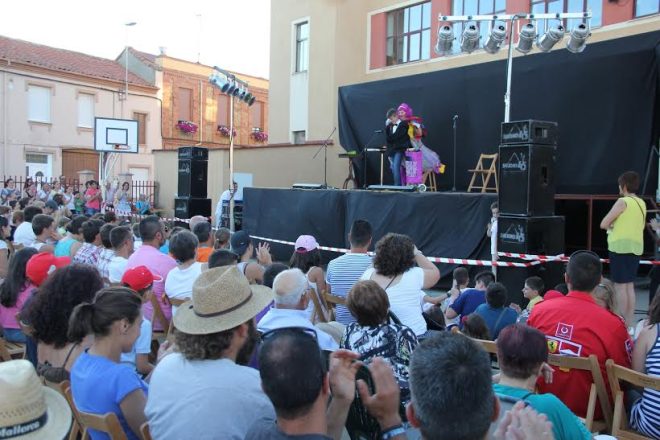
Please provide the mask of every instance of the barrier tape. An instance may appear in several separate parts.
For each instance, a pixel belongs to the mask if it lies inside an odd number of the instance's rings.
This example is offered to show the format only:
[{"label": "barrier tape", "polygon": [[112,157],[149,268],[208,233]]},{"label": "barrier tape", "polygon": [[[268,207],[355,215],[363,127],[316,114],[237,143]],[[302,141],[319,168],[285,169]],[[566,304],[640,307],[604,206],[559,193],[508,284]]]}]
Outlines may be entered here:
[{"label": "barrier tape", "polygon": [[[536,255],[528,254],[512,253],[504,252],[498,252],[498,256],[510,257],[511,258],[516,258],[533,261],[546,262],[567,262],[569,259],[569,257],[563,254],[558,255],[554,256]],[[650,265],[660,265],[660,261],[656,260],[640,260],[639,264]],[[609,264],[610,260],[601,258],[600,260],[601,262]]]}]

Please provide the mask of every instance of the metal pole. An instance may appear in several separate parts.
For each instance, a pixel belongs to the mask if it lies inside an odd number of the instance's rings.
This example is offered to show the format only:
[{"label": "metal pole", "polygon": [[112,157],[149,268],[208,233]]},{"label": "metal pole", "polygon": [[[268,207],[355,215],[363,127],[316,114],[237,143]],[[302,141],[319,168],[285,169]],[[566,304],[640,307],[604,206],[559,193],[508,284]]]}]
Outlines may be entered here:
[{"label": "metal pole", "polygon": [[512,73],[513,51],[513,29],[515,21],[520,17],[517,15],[513,15],[510,20],[509,38],[509,42],[507,62],[507,77],[506,90],[504,98],[505,108],[504,122],[510,122],[511,93]]},{"label": "metal pole", "polygon": [[456,146],[457,144],[456,139],[456,135],[457,123],[458,115],[453,116],[453,174],[453,184],[452,191],[455,192],[456,190],[456,175],[457,171],[456,166],[456,160],[457,150]]},{"label": "metal pole", "polygon": [[[233,92],[230,96],[230,145],[229,156],[230,178],[229,189],[230,187],[230,192],[233,191],[234,173],[234,97]],[[233,194],[230,199],[229,208],[230,223],[229,223],[231,232],[235,232],[234,206],[234,198],[236,194]]]}]

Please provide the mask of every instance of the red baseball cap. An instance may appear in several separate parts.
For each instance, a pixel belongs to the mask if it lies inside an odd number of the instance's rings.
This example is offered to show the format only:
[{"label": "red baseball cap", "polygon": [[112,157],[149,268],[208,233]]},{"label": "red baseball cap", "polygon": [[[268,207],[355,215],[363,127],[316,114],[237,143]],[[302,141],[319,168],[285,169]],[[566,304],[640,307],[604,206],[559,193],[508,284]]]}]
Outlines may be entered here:
[{"label": "red baseball cap", "polygon": [[34,285],[39,286],[45,281],[49,274],[58,268],[66,266],[71,263],[71,259],[68,257],[56,257],[50,253],[40,253],[32,256],[28,261],[26,267],[26,276]]},{"label": "red baseball cap", "polygon": [[142,265],[126,270],[120,282],[127,285],[132,289],[138,292],[143,290],[150,286],[155,282],[162,282],[163,278],[157,275],[154,275],[146,266]]}]

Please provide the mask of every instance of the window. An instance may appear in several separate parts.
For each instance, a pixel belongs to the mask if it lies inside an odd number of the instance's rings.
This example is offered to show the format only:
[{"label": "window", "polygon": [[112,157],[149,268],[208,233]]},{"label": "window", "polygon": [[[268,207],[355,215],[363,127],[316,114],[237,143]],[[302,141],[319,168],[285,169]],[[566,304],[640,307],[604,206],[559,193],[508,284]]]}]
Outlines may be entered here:
[{"label": "window", "polygon": [[306,140],[306,133],[303,129],[302,131],[293,131],[293,138],[294,142],[293,143],[297,145],[304,144],[305,144]]},{"label": "window", "polygon": [[187,88],[178,88],[178,120],[191,121],[192,117],[192,90]]},{"label": "window", "polygon": [[263,102],[256,101],[250,108],[250,113],[251,126],[253,130],[256,129],[263,130]]},{"label": "window", "polygon": [[229,116],[230,108],[229,109],[230,104],[230,100],[228,96],[224,94],[220,94],[217,98],[218,99],[217,104],[217,124],[219,125],[230,126]]},{"label": "window", "polygon": [[133,112],[133,119],[138,121],[138,145],[146,145],[146,132],[147,118],[147,114],[145,113]]},{"label": "window", "polygon": [[[497,15],[506,13],[506,0],[453,0],[453,15]],[[464,23],[455,23],[453,27],[457,39],[452,46],[452,53],[461,53],[460,40],[463,30]],[[485,43],[489,35],[491,24],[487,22],[479,22],[475,24],[480,28],[481,44]],[[508,24],[502,23],[506,26]]]},{"label": "window", "polygon": [[296,25],[296,61],[295,72],[307,72],[309,67],[309,22],[303,22]]},{"label": "window", "polygon": [[635,17],[639,17],[654,14],[660,13],[660,0],[635,0]]},{"label": "window", "polygon": [[[552,13],[575,12],[582,12],[591,10],[592,14],[590,21],[592,27],[598,27],[602,26],[602,10],[603,0],[532,0],[531,5],[531,13]],[[569,33],[572,28],[585,20],[579,19],[565,20],[564,24]],[[545,32],[545,30],[539,26],[539,32]]]},{"label": "window", "polygon": [[28,85],[28,118],[30,121],[46,123],[51,123],[51,88],[42,86]]},{"label": "window", "polygon": [[387,14],[387,28],[386,59],[387,65],[393,65],[428,59],[430,58],[431,34],[431,1],[392,11]]},{"label": "window", "polygon": [[32,163],[35,164],[47,164],[48,162],[48,155],[31,153],[26,153],[26,162]]},{"label": "window", "polygon": [[91,94],[83,93],[78,94],[78,127],[89,128],[93,128],[94,120],[94,109],[95,95]]}]

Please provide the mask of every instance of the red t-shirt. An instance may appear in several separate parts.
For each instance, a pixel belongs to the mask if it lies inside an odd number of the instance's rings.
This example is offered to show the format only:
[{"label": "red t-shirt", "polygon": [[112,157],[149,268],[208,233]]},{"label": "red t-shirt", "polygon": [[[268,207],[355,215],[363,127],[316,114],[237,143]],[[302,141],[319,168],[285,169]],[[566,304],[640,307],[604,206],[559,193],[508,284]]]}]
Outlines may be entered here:
[{"label": "red t-shirt", "polygon": [[[606,359],[613,359],[616,364],[630,368],[631,363],[632,341],[621,318],[597,304],[589,293],[572,291],[562,300],[543,301],[535,306],[526,324],[538,329],[545,334],[548,340],[549,353],[587,357],[593,353],[597,356],[603,377],[611,397],[605,366]],[[552,384],[545,384],[544,380],[539,381],[539,393],[551,393],[555,395],[580,417],[586,417],[590,387],[592,382],[591,373],[586,371],[562,371],[555,368]],[[595,416],[596,420],[602,418],[601,406],[597,404]]]},{"label": "red t-shirt", "polygon": [[[100,210],[100,206],[101,202],[99,199],[95,199],[87,201],[86,200],[85,206],[91,209],[95,209]],[[89,187],[85,192],[84,194],[87,198],[87,196],[92,197],[97,195],[100,191],[100,189],[93,188]]]}]

